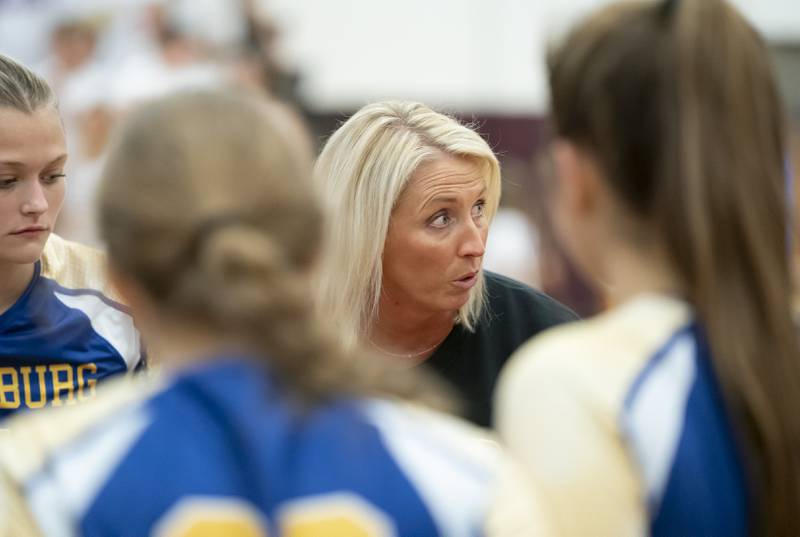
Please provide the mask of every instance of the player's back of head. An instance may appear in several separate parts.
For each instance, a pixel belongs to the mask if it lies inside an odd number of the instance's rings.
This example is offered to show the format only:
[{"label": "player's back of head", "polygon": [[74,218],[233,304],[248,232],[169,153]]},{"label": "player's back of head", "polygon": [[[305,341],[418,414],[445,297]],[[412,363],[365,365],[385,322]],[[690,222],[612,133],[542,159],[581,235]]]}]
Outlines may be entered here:
[{"label": "player's back of head", "polygon": [[655,244],[663,245],[664,261],[660,268],[676,277],[674,287],[694,309],[709,341],[715,370],[739,441],[745,451],[758,527],[767,534],[796,534],[790,525],[800,500],[798,444],[800,432],[794,409],[800,382],[797,339],[791,316],[784,161],[786,148],[783,113],[764,40],[731,3],[721,0],[622,1],[601,9],[575,28],[549,58],[553,119],[557,137],[591,159],[616,205],[616,237],[639,252]]},{"label": "player's back of head", "polygon": [[321,215],[311,193],[310,176],[311,160],[300,124],[282,105],[244,94],[216,92],[191,92],[164,98],[136,109],[117,134],[108,157],[99,198],[100,224],[114,271],[136,282],[158,311],[255,348],[269,357],[271,365],[301,392],[317,395],[349,385],[348,374],[337,374],[337,349],[326,351],[325,331],[311,320],[308,276],[321,236]]}]

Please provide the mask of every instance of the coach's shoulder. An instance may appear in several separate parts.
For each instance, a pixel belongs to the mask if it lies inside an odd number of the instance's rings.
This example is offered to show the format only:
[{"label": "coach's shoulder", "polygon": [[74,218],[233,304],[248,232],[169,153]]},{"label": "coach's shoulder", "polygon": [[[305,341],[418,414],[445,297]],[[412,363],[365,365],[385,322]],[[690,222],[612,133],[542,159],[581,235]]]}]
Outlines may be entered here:
[{"label": "coach's shoulder", "polygon": [[485,274],[486,288],[489,306],[493,313],[508,313],[514,317],[521,317],[532,319],[537,324],[538,330],[579,319],[578,315],[568,307],[545,293],[531,287],[524,283],[499,274],[487,271]]}]

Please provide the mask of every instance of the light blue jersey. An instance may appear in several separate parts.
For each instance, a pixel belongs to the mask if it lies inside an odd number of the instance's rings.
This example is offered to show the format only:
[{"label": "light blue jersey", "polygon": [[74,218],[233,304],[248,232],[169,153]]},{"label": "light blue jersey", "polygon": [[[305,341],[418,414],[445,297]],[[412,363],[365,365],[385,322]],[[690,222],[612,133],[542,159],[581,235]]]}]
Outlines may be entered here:
[{"label": "light blue jersey", "polygon": [[20,409],[37,409],[50,405],[54,406],[71,405],[94,397],[96,384],[108,377],[143,366],[145,362],[138,333],[127,309],[111,298],[105,283],[103,257],[99,252],[61,239],[51,234],[41,260],[36,262],[33,278],[19,299],[0,316],[0,419]]}]

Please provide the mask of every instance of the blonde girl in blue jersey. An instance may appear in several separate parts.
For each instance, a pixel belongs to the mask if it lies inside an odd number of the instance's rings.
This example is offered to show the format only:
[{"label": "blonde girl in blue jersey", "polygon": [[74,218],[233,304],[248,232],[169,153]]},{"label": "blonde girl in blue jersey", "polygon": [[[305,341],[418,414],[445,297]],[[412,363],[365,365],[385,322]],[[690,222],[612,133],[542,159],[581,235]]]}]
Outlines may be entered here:
[{"label": "blonde girl in blue jersey", "polygon": [[0,54],[0,418],[19,410],[74,404],[92,398],[97,381],[143,364],[138,334],[126,309],[111,299],[103,272],[103,257],[99,252],[61,239],[53,233],[65,194],[67,148],[55,96],[45,81],[24,66]]},{"label": "blonde girl in blue jersey", "polygon": [[558,175],[554,210],[558,233],[578,265],[609,289],[614,307],[590,321],[554,331],[532,341],[516,355],[504,375],[499,393],[499,422],[503,435],[537,482],[560,535],[609,535],[800,536],[800,353],[792,318],[784,163],[786,149],[784,120],[764,41],[736,9],[724,0],[623,1],[599,10],[575,28],[549,58],[554,134],[553,153]]},{"label": "blonde girl in blue jersey", "polygon": [[135,111],[115,138],[101,186],[101,227],[109,248],[113,277],[163,364],[162,379],[143,378],[108,388],[93,403],[14,423],[13,436],[0,450],[0,494],[5,493],[5,514],[0,507],[0,535],[198,537],[202,535],[249,536],[415,536],[538,535],[547,533],[528,488],[490,438],[462,422],[398,401],[420,393],[418,376],[343,353],[313,314],[309,281],[321,235],[322,219],[311,190],[311,160],[296,120],[282,107],[251,96],[191,92],[155,101]]}]

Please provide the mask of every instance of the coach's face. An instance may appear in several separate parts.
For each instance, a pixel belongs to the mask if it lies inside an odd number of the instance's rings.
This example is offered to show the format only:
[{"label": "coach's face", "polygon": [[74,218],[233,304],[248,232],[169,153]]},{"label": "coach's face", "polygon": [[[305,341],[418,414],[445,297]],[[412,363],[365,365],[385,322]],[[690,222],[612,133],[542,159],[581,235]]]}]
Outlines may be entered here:
[{"label": "coach's face", "polygon": [[64,199],[65,189],[63,172],[67,157],[65,138],[58,112],[54,106],[44,106],[30,113],[7,108],[0,108],[0,263],[33,263],[40,257],[46,241],[55,224]]},{"label": "coach's face", "polygon": [[392,214],[384,248],[382,263],[383,275],[381,300],[391,300],[394,307],[409,308],[422,312],[456,311],[468,301],[472,287],[479,281],[488,230],[488,220],[484,213],[487,193],[486,173],[478,161],[442,154],[418,167],[398,201]]}]

